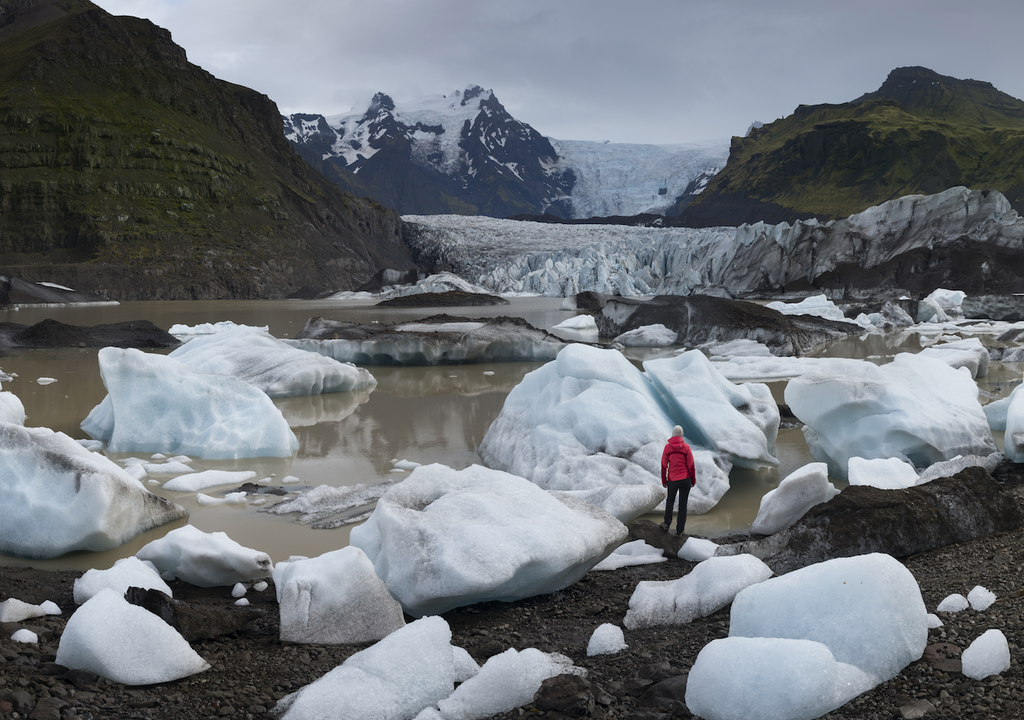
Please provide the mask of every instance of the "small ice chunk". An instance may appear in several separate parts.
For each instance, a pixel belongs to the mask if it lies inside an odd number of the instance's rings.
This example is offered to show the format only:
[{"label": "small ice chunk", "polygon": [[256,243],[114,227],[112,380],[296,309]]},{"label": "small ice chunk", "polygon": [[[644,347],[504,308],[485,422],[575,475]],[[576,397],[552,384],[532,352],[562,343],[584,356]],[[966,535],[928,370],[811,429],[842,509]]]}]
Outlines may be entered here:
[{"label": "small ice chunk", "polygon": [[259,581],[252,586],[252,589],[257,592],[264,592],[269,586],[266,581]]},{"label": "small ice chunk", "polygon": [[0,623],[17,623],[27,619],[45,616],[47,612],[42,606],[36,605],[12,598],[0,602]]},{"label": "small ice chunk", "polygon": [[942,620],[936,615],[932,613],[928,613],[926,617],[928,629],[933,629],[944,626]]},{"label": "small ice chunk", "polygon": [[702,562],[714,556],[719,545],[710,540],[690,536],[683,544],[677,554],[678,558],[692,562]]},{"label": "small ice chunk", "polygon": [[628,648],[623,631],[620,627],[610,623],[605,623],[597,627],[589,640],[587,651],[588,656],[617,653]]},{"label": "small ice chunk", "polygon": [[240,582],[234,585],[231,592],[232,597],[237,598],[241,598],[246,594],[247,590],[246,586]]},{"label": "small ice chunk", "polygon": [[257,473],[253,471],[235,471],[207,470],[188,475],[184,475],[171,479],[162,486],[164,490],[179,492],[196,492],[213,487],[247,482],[256,478]]},{"label": "small ice chunk", "polygon": [[996,600],[996,595],[982,586],[976,586],[967,594],[967,599],[971,607],[977,611],[983,611],[988,609]]},{"label": "small ice chunk", "polygon": [[142,464],[146,472],[150,475],[177,475],[196,472],[192,468],[185,464],[180,462],[173,462],[169,461],[162,463],[148,463]]},{"label": "small ice chunk", "polygon": [[959,612],[968,608],[970,603],[967,598],[960,594],[951,594],[942,600],[935,610],[942,612]]},{"label": "small ice chunk", "polygon": [[11,634],[11,639],[18,643],[29,644],[34,644],[38,643],[38,638],[37,634],[27,629],[20,629]]},{"label": "small ice chunk", "polygon": [[963,652],[961,656],[963,674],[968,677],[977,680],[1004,672],[1010,668],[1010,653],[1007,639],[1001,630],[991,628],[975,640]]},{"label": "small ice chunk", "polygon": [[243,597],[244,598],[239,598],[234,604],[237,606],[244,607],[249,605],[250,604],[249,600]]},{"label": "small ice chunk", "polygon": [[662,549],[651,546],[641,539],[625,543],[617,548],[607,557],[591,569],[599,571],[613,570],[629,566],[658,563],[667,561]]},{"label": "small ice chunk", "polygon": [[36,382],[40,385],[43,386],[55,383],[58,381],[54,378],[44,377],[39,377]]},{"label": "small ice chunk", "polygon": [[211,506],[229,504],[241,504],[246,502],[247,494],[243,491],[226,493],[223,497],[217,498],[201,493],[197,493],[196,497],[198,504],[206,506]]},{"label": "small ice chunk", "polygon": [[480,669],[479,665],[465,649],[457,646],[452,647],[455,666],[455,682],[460,683],[464,682],[478,673]]}]

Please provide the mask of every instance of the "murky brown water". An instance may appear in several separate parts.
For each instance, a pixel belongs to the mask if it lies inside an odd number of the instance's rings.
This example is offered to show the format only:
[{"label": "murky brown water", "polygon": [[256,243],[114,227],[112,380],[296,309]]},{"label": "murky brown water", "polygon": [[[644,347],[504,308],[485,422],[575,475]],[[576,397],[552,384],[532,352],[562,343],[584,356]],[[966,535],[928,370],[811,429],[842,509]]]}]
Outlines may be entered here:
[{"label": "murky brown water", "polygon": [[[393,470],[393,461],[405,459],[424,464],[437,462],[459,469],[480,461],[476,450],[511,389],[538,363],[508,363],[419,368],[369,368],[379,384],[372,391],[275,400],[300,440],[300,449],[293,458],[193,462],[194,469],[251,469],[270,486],[286,476],[298,477],[300,483],[284,487],[300,491],[322,484],[345,486],[399,479],[404,475]],[[178,323],[189,325],[226,320],[267,327],[277,337],[293,337],[313,315],[362,322],[397,322],[434,314],[431,310],[379,309],[368,302],[310,301],[222,301],[218,302],[136,302],[113,306],[70,308],[28,308],[0,313],[0,320],[29,325],[49,317],[71,324],[88,325],[146,318],[164,329]],[[2,387],[17,394],[25,405],[28,426],[46,426],[77,438],[87,437],[78,425],[106,393],[99,374],[95,350],[18,350],[0,359],[0,368],[19,377]],[[275,516],[250,505],[199,506],[194,493],[172,493],[151,482],[148,488],[186,507],[191,514],[188,522],[207,532],[223,531],[241,544],[269,553],[276,562],[292,555],[314,556],[348,544],[349,528],[317,531],[295,522],[292,516]],[[730,491],[709,514],[689,517],[687,530],[708,537],[746,529],[755,518],[761,497],[789,473],[812,460],[800,430],[782,430],[776,448],[782,466],[774,471],[733,470]],[[0,555],[0,564],[74,569],[105,568],[182,523],[153,530],[125,545],[107,553],[77,553],[47,561],[27,561]],[[550,328],[569,316],[559,309],[560,299],[535,298],[514,300],[512,306],[457,309],[453,314],[474,317],[509,315],[522,316],[537,327]],[[826,354],[856,357],[890,355],[900,349],[921,349],[914,337],[894,348],[850,340],[827,349]],[[982,390],[994,396],[1003,396],[1021,379],[1019,370],[995,365]],[[635,360],[665,351],[632,350],[627,354]],[[781,402],[785,383],[769,384]],[[40,376],[57,379],[53,384],[39,385]]]}]

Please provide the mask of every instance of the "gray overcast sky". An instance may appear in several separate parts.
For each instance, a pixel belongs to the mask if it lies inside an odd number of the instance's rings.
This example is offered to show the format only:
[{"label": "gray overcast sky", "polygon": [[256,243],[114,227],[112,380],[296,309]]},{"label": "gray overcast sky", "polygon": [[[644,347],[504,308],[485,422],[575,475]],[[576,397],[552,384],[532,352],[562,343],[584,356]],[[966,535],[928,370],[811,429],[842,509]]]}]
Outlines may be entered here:
[{"label": "gray overcast sky", "polygon": [[475,83],[491,90],[513,115],[547,136],[562,139],[646,143],[683,143],[743,134],[752,120],[768,122],[790,114],[800,104],[840,103],[877,89],[893,67],[920,65],[949,76],[987,81],[1016,98],[1024,98],[1023,2],[1011,0],[502,0],[93,0],[112,14],[145,17],[170,30],[191,61],[218,77],[265,93],[285,112],[340,114],[368,101],[374,92],[384,91],[400,103],[430,94],[446,94]]}]

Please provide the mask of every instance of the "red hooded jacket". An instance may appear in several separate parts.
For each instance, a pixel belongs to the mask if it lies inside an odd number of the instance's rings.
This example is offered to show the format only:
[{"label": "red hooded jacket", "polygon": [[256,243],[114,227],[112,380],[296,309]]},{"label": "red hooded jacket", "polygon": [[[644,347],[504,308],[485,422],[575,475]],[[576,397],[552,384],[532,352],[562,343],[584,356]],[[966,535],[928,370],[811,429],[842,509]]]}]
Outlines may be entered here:
[{"label": "red hooded jacket", "polygon": [[682,437],[674,436],[669,438],[663,452],[661,464],[661,476],[663,487],[669,481],[675,481],[691,479],[691,486],[695,484],[695,469],[692,451]]}]

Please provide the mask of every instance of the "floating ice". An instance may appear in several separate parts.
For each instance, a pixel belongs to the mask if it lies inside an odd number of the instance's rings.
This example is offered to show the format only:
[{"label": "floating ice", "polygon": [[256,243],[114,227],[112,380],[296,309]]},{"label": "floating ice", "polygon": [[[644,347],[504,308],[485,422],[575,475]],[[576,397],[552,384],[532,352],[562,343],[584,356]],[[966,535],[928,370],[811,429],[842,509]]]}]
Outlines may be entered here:
[{"label": "floating ice", "polygon": [[271,575],[273,566],[269,555],[242,546],[222,532],[205,533],[189,524],[171,531],[164,536],[145,545],[136,555],[141,560],[149,560],[166,580],[177,579],[201,587],[231,586],[240,581],[259,579]]},{"label": "floating ice", "polygon": [[768,387],[763,384],[736,385],[721,375],[702,352],[694,350],[669,358],[645,361],[643,366],[649,378],[667,403],[669,414],[684,430],[684,436],[692,443],[730,454],[737,465],[752,466],[764,465],[777,466],[779,462],[773,455],[781,415]]},{"label": "floating ice", "polygon": [[949,595],[940,602],[935,610],[942,612],[959,612],[969,608],[969,600],[961,594],[955,593]]},{"label": "floating ice", "polygon": [[56,662],[70,669],[86,670],[124,685],[148,685],[176,680],[202,671],[210,667],[190,646],[179,633],[158,616],[141,607],[129,604],[116,590],[103,589],[80,607],[69,619],[64,629],[56,655]]},{"label": "floating ice", "polygon": [[351,530],[350,544],[365,551],[383,582],[411,616],[439,613],[455,607],[490,600],[508,601],[556,591],[574,583],[628,537],[625,526],[600,508],[564,495],[556,497],[521,478],[475,465],[460,471],[436,464],[417,468],[401,483],[389,488],[366,523]]},{"label": "floating ice", "polygon": [[961,455],[986,455],[997,451],[987,421],[978,401],[978,387],[969,375],[933,358],[901,353],[888,365],[877,366],[867,362],[847,367],[843,374],[810,373],[790,381],[785,392],[786,401],[796,416],[806,423],[804,433],[812,454],[817,460],[829,463],[830,476],[845,478],[850,457],[877,458],[901,458],[920,468]]},{"label": "floating ice", "polygon": [[470,720],[487,717],[512,710],[531,701],[545,679],[564,674],[586,675],[586,671],[573,665],[571,659],[558,653],[545,653],[534,648],[529,648],[519,651],[512,648],[493,656],[487,660],[476,675],[462,684],[447,698],[437,703],[442,716],[448,720]]},{"label": "floating ice", "polygon": [[751,526],[751,533],[762,535],[770,535],[792,525],[804,515],[811,507],[826,502],[839,493],[833,484],[828,480],[828,469],[826,463],[811,463],[794,471],[779,483],[777,487],[767,492],[761,499],[757,515]]},{"label": "floating ice", "polygon": [[718,545],[712,541],[690,536],[683,544],[677,554],[678,558],[692,562],[701,562],[715,556]]},{"label": "floating ice", "polygon": [[196,492],[213,487],[242,483],[254,480],[258,474],[254,471],[233,471],[208,470],[177,477],[163,484],[163,489],[178,492]]},{"label": "floating ice", "polygon": [[668,561],[661,549],[649,545],[642,538],[624,544],[615,549],[610,555],[591,569],[595,571],[607,571],[629,566],[658,563]]},{"label": "floating ice", "polygon": [[451,630],[441,617],[426,617],[400,628],[368,648],[354,654],[340,665],[314,682],[281,700],[275,709],[283,720],[311,720],[334,717],[391,720],[414,717],[424,708],[434,706],[452,693],[455,681],[455,665],[451,643]]},{"label": "floating ice", "polygon": [[179,461],[169,461],[162,463],[142,463],[142,467],[148,475],[171,475],[186,474],[196,472],[186,464]]},{"label": "floating ice", "polygon": [[762,561],[750,554],[708,558],[700,563],[689,573],[678,580],[666,581],[640,581],[630,599],[623,624],[630,630],[661,625],[685,624],[713,613],[728,605],[742,589],[770,578],[773,573]]},{"label": "floating ice", "polygon": [[232,321],[221,321],[216,323],[201,323],[194,326],[190,326],[182,324],[176,324],[172,325],[168,332],[172,335],[183,337],[199,336],[232,331],[241,328],[258,331],[269,332],[269,326],[250,326],[237,324]]},{"label": "floating ice", "polygon": [[[261,508],[260,512],[279,514],[300,513],[299,522],[319,528],[328,529],[355,521],[352,516],[335,517],[353,509],[364,508],[373,504],[394,484],[389,480],[374,485],[362,484],[338,487],[323,485],[317,486],[294,498],[287,499],[266,508]],[[287,477],[282,483],[286,485]]]},{"label": "floating ice", "polygon": [[888,490],[906,489],[918,485],[919,476],[913,465],[899,458],[881,458],[867,459],[859,457],[850,457],[848,464],[848,478],[850,485],[870,486],[881,489]]},{"label": "floating ice", "polygon": [[107,400],[96,407],[82,423],[82,428],[94,438],[104,440],[110,452],[158,451],[191,455],[212,459],[232,459],[246,457],[289,457],[298,447],[298,442],[279,411],[267,395],[248,383],[231,377],[197,372],[173,358],[132,349],[106,347],[98,353],[101,375],[109,394]]},{"label": "floating ice", "polygon": [[228,504],[242,504],[246,502],[247,494],[243,491],[239,491],[225,494],[223,497],[218,498],[207,495],[203,493],[197,493],[196,498],[198,504],[205,506],[212,506]]},{"label": "floating ice", "polygon": [[626,347],[667,347],[673,345],[679,334],[662,324],[653,324],[640,327],[626,332],[616,337],[614,341]]},{"label": "floating ice", "polygon": [[768,303],[767,307],[787,315],[806,314],[833,320],[848,321],[843,311],[823,294],[812,296],[795,303],[788,303],[777,301]]},{"label": "floating ice", "polygon": [[112,567],[106,570],[90,569],[74,581],[73,594],[76,603],[82,605],[101,591],[108,588],[123,596],[129,587],[157,590],[173,597],[172,589],[166,584],[153,564],[133,556],[117,560]]},{"label": "floating ice", "polygon": [[373,565],[359,548],[348,546],[311,559],[294,559],[277,563],[273,573],[280,610],[280,639],[285,642],[325,644],[354,644],[379,640],[405,625],[402,608],[375,573]]},{"label": "floating ice", "polygon": [[961,654],[962,670],[964,675],[976,680],[980,680],[990,676],[999,674],[1009,669],[1011,662],[1007,638],[999,629],[990,629],[972,642]]},{"label": "floating ice", "polygon": [[240,327],[196,338],[174,350],[169,356],[200,372],[236,377],[258,388],[273,398],[298,396],[349,391],[376,385],[376,381],[367,370],[348,363],[342,363],[317,353],[300,350],[262,331],[244,327]]},{"label": "floating ice", "polygon": [[[661,397],[649,380],[618,351],[576,344],[565,347],[554,361],[526,375],[507,397],[501,412],[491,425],[478,451],[486,465],[529,479],[545,489],[578,491],[620,486],[652,486],[660,491],[660,456],[675,422],[667,413]],[[725,455],[694,447],[698,481],[688,498],[689,513],[702,513],[713,507],[728,489],[728,472],[732,466]]]},{"label": "floating ice", "polygon": [[56,378],[43,377],[39,377],[36,381],[39,385],[43,386],[52,384],[57,382]]},{"label": "floating ice", "polygon": [[967,599],[971,607],[976,611],[983,611],[988,609],[996,600],[996,595],[987,589],[981,586],[976,586],[967,594]]},{"label": "floating ice", "polygon": [[100,551],[117,547],[140,533],[188,515],[184,509],[146,491],[139,482],[106,457],[89,451],[66,435],[44,428],[28,428],[8,423],[0,423],[0,497],[4,498],[4,519],[0,526],[0,552],[24,558],[51,558],[76,550]]}]

